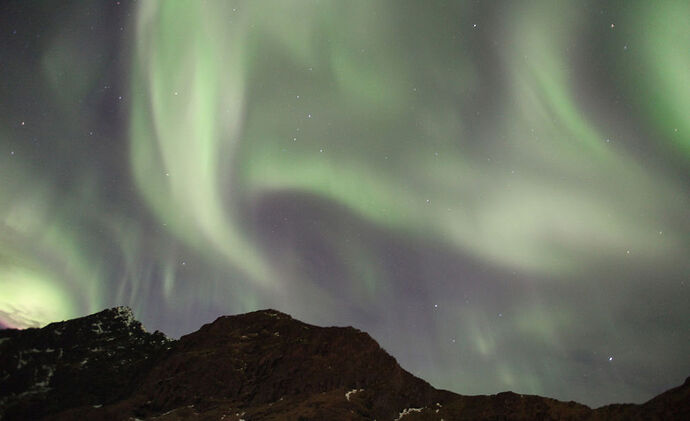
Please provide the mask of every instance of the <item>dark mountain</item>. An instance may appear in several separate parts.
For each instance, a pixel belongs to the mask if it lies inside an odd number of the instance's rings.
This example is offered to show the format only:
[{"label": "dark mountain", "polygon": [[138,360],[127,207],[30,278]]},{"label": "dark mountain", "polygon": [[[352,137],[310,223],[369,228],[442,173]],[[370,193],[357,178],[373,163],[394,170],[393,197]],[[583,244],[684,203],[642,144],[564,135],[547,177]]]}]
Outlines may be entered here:
[{"label": "dark mountain", "polygon": [[160,333],[147,334],[128,308],[118,307],[82,318],[51,324],[41,329],[0,330],[0,417],[4,420],[127,420],[131,419],[182,420],[450,420],[690,420],[690,380],[642,405],[611,405],[594,410],[577,403],[509,392],[488,396],[464,396],[437,389],[407,372],[368,335],[353,328],[319,327],[306,324],[272,309],[235,316],[224,316],[175,342]]}]

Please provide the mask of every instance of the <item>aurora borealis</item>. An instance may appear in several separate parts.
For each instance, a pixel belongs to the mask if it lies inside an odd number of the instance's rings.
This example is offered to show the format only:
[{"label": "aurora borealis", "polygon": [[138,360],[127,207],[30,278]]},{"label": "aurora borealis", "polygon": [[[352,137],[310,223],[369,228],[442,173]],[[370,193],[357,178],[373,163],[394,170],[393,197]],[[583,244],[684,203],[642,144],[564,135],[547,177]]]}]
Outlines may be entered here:
[{"label": "aurora borealis", "polygon": [[592,406],[615,402],[642,402],[690,376],[690,164],[690,3],[681,1],[552,2],[266,0],[262,1],[8,1],[0,5],[0,324],[23,328],[78,316],[116,305],[130,305],[149,330],[158,329],[178,337],[219,316],[271,307],[316,325],[352,325],[368,332],[407,369],[438,387],[464,394],[495,393],[505,390],[579,401]]}]

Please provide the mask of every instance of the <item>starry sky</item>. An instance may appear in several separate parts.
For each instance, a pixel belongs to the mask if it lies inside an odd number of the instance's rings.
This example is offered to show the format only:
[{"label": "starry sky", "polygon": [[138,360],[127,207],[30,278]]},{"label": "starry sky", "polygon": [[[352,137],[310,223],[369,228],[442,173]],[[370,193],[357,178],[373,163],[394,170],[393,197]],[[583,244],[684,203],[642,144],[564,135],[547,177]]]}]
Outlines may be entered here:
[{"label": "starry sky", "polygon": [[76,1],[4,1],[0,7],[0,324],[9,327],[38,326],[117,305],[130,305],[149,330],[159,329],[177,338],[220,316],[271,307],[318,325],[352,325],[368,332],[407,369],[438,387],[464,394],[496,393],[505,390],[579,401],[592,406],[615,402],[642,402],[690,376],[690,188],[690,3],[681,1],[414,1],[408,0]]}]

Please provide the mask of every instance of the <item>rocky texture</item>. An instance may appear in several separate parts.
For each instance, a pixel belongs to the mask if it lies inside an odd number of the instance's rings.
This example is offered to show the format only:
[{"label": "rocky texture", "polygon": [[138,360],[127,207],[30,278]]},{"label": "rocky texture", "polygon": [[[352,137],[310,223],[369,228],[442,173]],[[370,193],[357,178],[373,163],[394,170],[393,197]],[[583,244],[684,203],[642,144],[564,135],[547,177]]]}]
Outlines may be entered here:
[{"label": "rocky texture", "polygon": [[65,408],[87,405],[104,405],[126,397],[139,378],[139,374],[148,370],[157,359],[161,352],[170,347],[170,340],[161,333],[147,333],[139,322],[135,320],[130,309],[125,307],[116,307],[93,315],[64,322],[52,323],[41,329],[12,330],[0,330],[0,419],[37,419],[45,414],[57,412]]},{"label": "rocky texture", "polygon": [[116,308],[83,318],[24,331],[0,331],[0,412],[6,419],[103,420],[109,419],[206,420],[511,420],[690,419],[690,380],[642,405],[611,405],[594,410],[580,404],[506,392],[488,396],[464,396],[436,389],[402,369],[369,335],[352,328],[324,328],[308,325],[277,311],[267,310],[220,318],[173,343],[159,333],[147,334],[128,309]]}]

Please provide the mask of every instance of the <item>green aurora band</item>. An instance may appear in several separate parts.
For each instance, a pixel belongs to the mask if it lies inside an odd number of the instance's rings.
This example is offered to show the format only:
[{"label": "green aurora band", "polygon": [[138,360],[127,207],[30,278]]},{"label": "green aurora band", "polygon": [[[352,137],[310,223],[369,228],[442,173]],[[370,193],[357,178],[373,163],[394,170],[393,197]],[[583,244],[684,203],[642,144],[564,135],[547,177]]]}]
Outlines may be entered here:
[{"label": "green aurora band", "polygon": [[[658,237],[670,204],[680,218],[688,203],[680,187],[648,170],[620,146],[605,142],[607,128],[597,127],[576,103],[565,55],[566,45],[577,30],[570,15],[559,13],[560,5],[538,4],[515,13],[519,17],[505,29],[515,44],[502,47],[510,88],[504,93],[506,108],[492,117],[496,133],[469,134],[464,128],[477,116],[459,111],[450,101],[464,101],[460,93],[480,89],[479,68],[461,54],[447,59],[442,70],[399,48],[386,48],[396,37],[395,18],[379,3],[357,2],[348,5],[320,1],[317,14],[302,2],[277,2],[242,6],[242,16],[234,17],[237,4],[219,2],[202,5],[184,2],[143,4],[139,12],[137,50],[132,91],[132,162],[135,178],[148,204],[186,242],[205,249],[213,248],[247,272],[255,282],[265,282],[267,265],[237,216],[236,206],[258,196],[281,190],[296,190],[322,196],[385,228],[444,241],[462,250],[506,267],[545,272],[552,278],[563,277],[582,266],[582,259],[627,259],[626,250],[634,250],[638,261],[678,258],[686,238]],[[436,77],[445,83],[436,87],[414,89]],[[559,174],[559,179],[543,183],[544,171]],[[456,89],[458,98],[439,90]],[[354,34],[346,30],[355,22],[359,28]],[[591,249],[591,239],[604,247]],[[372,52],[373,57],[359,54],[362,49]],[[292,31],[297,18],[301,29]],[[675,122],[686,124],[679,114]],[[480,141],[480,150],[470,144]]]}]

